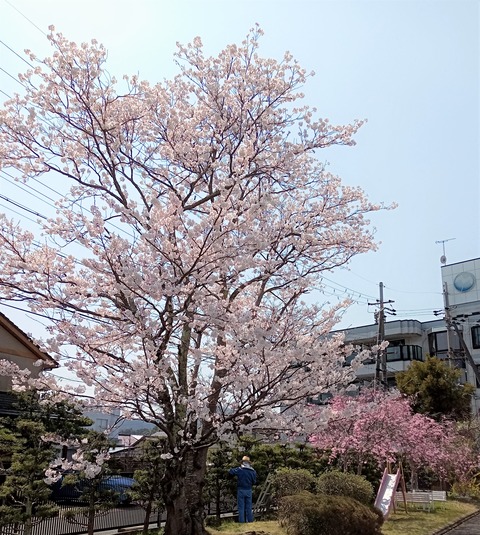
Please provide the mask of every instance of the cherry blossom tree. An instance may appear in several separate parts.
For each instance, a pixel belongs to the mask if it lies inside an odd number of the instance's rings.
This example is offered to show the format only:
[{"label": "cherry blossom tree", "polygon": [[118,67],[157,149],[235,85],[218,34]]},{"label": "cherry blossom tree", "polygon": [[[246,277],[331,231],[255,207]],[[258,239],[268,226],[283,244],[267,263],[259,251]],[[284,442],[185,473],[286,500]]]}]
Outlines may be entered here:
[{"label": "cherry blossom tree", "polygon": [[425,415],[414,412],[409,400],[396,391],[389,392],[370,390],[364,390],[357,397],[340,395],[333,398],[323,417],[329,419],[325,427],[311,437],[311,442],[318,448],[330,450],[332,460],[337,458],[356,459],[358,472],[366,460],[373,458],[382,467],[388,462],[406,461],[415,474],[421,468],[427,468],[433,471],[440,479],[461,480],[468,476],[479,464],[478,454],[467,436],[460,432],[455,422],[446,420],[438,422]]},{"label": "cherry blossom tree", "polygon": [[301,431],[305,410],[295,410],[308,397],[335,388],[351,378],[354,367],[342,367],[346,353],[341,336],[328,336],[345,304],[324,307],[310,303],[305,294],[322,285],[322,273],[346,264],[355,255],[375,248],[367,214],[382,208],[369,202],[359,188],[344,186],[316,157],[317,150],[335,145],[354,145],[353,137],[363,121],[338,126],[314,117],[315,111],[301,104],[301,88],[310,77],[287,52],[280,62],[258,56],[260,28],[253,29],[242,44],[228,46],[216,57],[205,57],[200,38],[177,50],[179,75],[155,86],[132,76],[119,83],[105,71],[106,50],[94,41],[77,45],[51,29],[52,57],[42,60],[29,53],[34,68],[20,78],[27,91],[6,102],[0,117],[0,167],[14,169],[25,182],[35,179],[65,187],[54,217],[42,221],[42,238],[2,216],[0,226],[0,298],[20,302],[50,319],[50,338],[39,342],[46,351],[63,361],[85,382],[98,405],[122,407],[125,415],[153,423],[166,434],[168,468],[163,483],[167,513],[166,535],[204,534],[202,492],[208,447],[230,432],[240,434],[259,426],[265,429]]}]

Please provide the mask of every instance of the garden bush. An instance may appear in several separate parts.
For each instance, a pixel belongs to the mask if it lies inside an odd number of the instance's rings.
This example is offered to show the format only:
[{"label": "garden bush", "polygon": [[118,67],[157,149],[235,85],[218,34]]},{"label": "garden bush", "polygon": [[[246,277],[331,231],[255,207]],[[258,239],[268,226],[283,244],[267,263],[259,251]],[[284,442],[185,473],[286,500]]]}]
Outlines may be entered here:
[{"label": "garden bush", "polygon": [[457,499],[468,498],[476,500],[480,500],[480,479],[478,474],[477,476],[470,479],[453,483],[451,490],[451,496]]},{"label": "garden bush", "polygon": [[283,497],[280,501],[278,514],[280,523],[285,529],[289,535],[380,535],[383,518],[381,512],[365,505],[352,498],[344,496],[316,495],[306,492],[300,494]]},{"label": "garden bush", "polygon": [[366,505],[373,504],[374,490],[372,484],[363,477],[358,475],[336,471],[332,471],[322,474],[317,478],[316,491],[321,494],[350,497]]},{"label": "garden bush", "polygon": [[312,473],[305,469],[298,469],[280,468],[275,472],[272,483],[274,496],[277,500],[282,497],[297,494],[303,491],[312,491],[315,489],[316,479]]}]

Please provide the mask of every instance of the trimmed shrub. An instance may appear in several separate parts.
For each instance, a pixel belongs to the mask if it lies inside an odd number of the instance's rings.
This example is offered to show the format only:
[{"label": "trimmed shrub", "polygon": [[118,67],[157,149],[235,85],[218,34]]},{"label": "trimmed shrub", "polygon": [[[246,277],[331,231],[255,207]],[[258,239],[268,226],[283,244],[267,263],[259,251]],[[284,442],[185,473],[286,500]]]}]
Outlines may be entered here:
[{"label": "trimmed shrub", "polygon": [[316,479],[312,473],[305,469],[298,469],[280,468],[275,472],[272,483],[273,490],[273,494],[276,499],[300,493],[303,491],[312,491],[315,489]]},{"label": "trimmed shrub", "polygon": [[336,471],[331,471],[323,474],[317,478],[316,491],[321,494],[350,497],[366,505],[373,504],[374,490],[372,484],[363,477],[358,475]]},{"label": "trimmed shrub", "polygon": [[305,492],[297,495],[286,496],[280,500],[279,511],[279,522],[286,530],[289,535],[381,535],[381,526],[383,522],[383,516],[377,511],[351,498],[343,496],[315,495]]}]

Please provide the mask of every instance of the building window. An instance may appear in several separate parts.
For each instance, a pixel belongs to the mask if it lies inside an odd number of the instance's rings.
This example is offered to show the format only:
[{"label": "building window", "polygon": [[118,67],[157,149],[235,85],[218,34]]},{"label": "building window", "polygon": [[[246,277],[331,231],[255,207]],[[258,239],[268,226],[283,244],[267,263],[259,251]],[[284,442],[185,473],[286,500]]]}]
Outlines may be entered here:
[{"label": "building window", "polygon": [[455,331],[450,331],[447,337],[447,330],[444,331],[436,332],[428,334],[429,342],[429,349],[430,355],[439,358],[446,358],[448,351],[448,339],[450,342],[450,348],[454,354],[461,354],[461,346],[459,338]]},{"label": "building window", "polygon": [[471,329],[472,347],[475,349],[480,349],[480,326],[473,326]]},{"label": "building window", "polygon": [[409,360],[416,360],[423,361],[423,354],[421,346],[409,345],[389,345],[386,350],[386,356],[388,362],[396,361]]}]

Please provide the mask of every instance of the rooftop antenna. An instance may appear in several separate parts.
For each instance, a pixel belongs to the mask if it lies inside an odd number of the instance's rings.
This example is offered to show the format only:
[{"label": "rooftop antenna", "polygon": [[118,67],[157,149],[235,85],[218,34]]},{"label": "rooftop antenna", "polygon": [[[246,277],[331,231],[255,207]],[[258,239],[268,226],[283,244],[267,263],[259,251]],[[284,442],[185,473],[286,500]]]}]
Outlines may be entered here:
[{"label": "rooftop antenna", "polygon": [[448,239],[435,241],[436,244],[440,244],[441,242],[443,249],[443,253],[440,259],[441,264],[444,265],[446,264],[447,260],[445,252],[445,243],[449,241],[455,240],[457,238],[452,238]]}]

